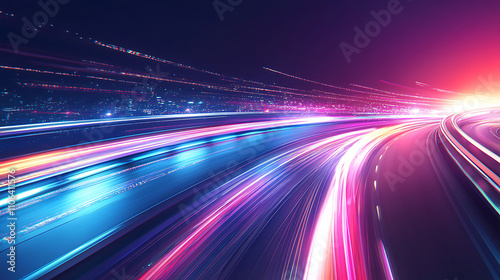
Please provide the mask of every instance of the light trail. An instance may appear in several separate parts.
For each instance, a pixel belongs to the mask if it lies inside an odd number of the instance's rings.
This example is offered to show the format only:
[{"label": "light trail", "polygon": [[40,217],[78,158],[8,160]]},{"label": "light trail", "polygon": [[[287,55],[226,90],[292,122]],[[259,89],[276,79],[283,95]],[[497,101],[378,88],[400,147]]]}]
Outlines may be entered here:
[{"label": "light trail", "polygon": [[[500,123],[496,108],[458,114],[446,118],[426,117],[290,117],[270,120],[268,116],[256,114],[217,115],[212,124],[137,135],[142,123],[194,120],[211,116],[203,115],[177,119],[173,116],[46,124],[0,128],[2,142],[53,131],[78,130],[105,122],[127,127],[128,134],[91,143],[22,155],[0,162],[0,169],[16,168],[18,175],[17,211],[25,220],[16,231],[19,249],[27,252],[50,245],[42,240],[67,234],[86,224],[88,228],[67,241],[61,241],[56,251],[26,264],[20,275],[26,279],[58,277],[71,278],[76,274],[89,278],[112,279],[116,271],[122,270],[135,279],[176,279],[209,278],[238,279],[242,277],[276,279],[402,279],[418,267],[426,271],[447,270],[440,261],[411,263],[401,252],[432,244],[439,244],[449,237],[442,229],[436,230],[432,238],[418,235],[401,235],[401,229],[420,232],[427,222],[440,224],[462,234],[459,239],[470,254],[470,264],[463,267],[483,277],[499,275],[496,241],[500,238],[492,230],[498,225],[490,220],[477,221],[477,212],[498,218],[499,192],[498,188]],[[427,248],[429,255],[439,254],[445,263],[448,252],[434,245]],[[470,181],[448,184],[455,176],[448,169],[461,174]],[[434,201],[431,205],[404,207],[421,198]],[[4,198],[0,203],[0,217],[9,214]],[[409,243],[395,243],[392,234],[411,239]],[[8,250],[8,236],[3,234],[0,251]],[[485,202],[466,196],[461,192],[476,192]],[[434,218],[425,213],[425,208],[434,208]],[[404,219],[408,219],[409,228],[399,226]],[[247,118],[247,122],[236,122],[236,116]],[[464,222],[469,230],[456,228]],[[89,218],[101,221],[89,225]],[[1,193],[7,192],[5,181]],[[208,179],[205,173],[214,169]]]}]

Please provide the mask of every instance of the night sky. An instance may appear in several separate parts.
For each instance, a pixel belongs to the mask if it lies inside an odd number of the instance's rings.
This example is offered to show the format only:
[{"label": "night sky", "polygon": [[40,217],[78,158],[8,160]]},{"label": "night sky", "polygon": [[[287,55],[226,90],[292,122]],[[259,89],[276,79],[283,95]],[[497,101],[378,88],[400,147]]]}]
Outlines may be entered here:
[{"label": "night sky", "polygon": [[[354,279],[500,279],[500,0],[277,0],[0,0],[0,205],[0,215],[9,228],[0,237],[1,267],[0,279]],[[31,36],[25,27],[38,16],[47,18]],[[49,18],[40,7],[47,3],[61,3]]]},{"label": "night sky", "polygon": [[[499,73],[498,68],[500,60],[500,40],[498,35],[500,30],[500,2],[492,0],[468,1],[461,0],[433,1],[414,0],[399,2],[403,12],[393,16],[387,27],[383,27],[380,32],[360,54],[352,54],[352,63],[348,64],[339,46],[342,41],[353,45],[356,25],[363,29],[373,18],[369,11],[387,9],[388,1],[255,1],[245,0],[232,11],[224,13],[224,21],[220,20],[211,0],[155,1],[121,0],[109,1],[87,0],[72,0],[69,4],[62,6],[60,11],[50,22],[105,42],[124,46],[171,60],[226,74],[269,82],[283,79],[261,68],[268,67],[299,76],[323,82],[341,84],[360,82],[370,83],[382,80],[403,84],[412,84],[419,81],[454,90],[465,90],[469,85],[477,84],[477,76]],[[2,8],[17,15],[25,15],[30,18],[39,8],[35,1],[3,0]],[[3,35],[5,46],[10,46],[5,33]]]}]

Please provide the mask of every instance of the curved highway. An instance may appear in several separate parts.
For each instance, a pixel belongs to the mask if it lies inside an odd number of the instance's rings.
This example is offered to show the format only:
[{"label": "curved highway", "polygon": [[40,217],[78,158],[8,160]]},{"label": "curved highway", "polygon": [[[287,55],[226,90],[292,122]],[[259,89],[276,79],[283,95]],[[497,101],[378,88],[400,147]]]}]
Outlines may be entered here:
[{"label": "curved highway", "polygon": [[[6,224],[15,220],[15,232],[1,231],[0,251],[5,268],[0,270],[0,279],[461,279],[500,279],[500,109],[490,109],[458,114],[443,119],[434,117],[308,117],[296,115],[240,114],[213,114],[42,124],[0,128],[3,159],[0,163],[0,218]],[[15,273],[7,271],[7,262],[13,239],[15,243]],[[15,208],[9,208],[9,171],[15,182]]]}]

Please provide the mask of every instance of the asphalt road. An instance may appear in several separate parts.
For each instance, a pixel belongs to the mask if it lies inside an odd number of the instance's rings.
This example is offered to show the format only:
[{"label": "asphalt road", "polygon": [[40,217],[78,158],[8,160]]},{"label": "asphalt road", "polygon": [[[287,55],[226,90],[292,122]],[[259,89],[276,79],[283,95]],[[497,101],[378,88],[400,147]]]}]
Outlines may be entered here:
[{"label": "asphalt road", "polygon": [[[16,273],[8,272],[9,232],[1,232],[0,252],[5,268],[0,270],[3,279],[325,279],[499,279],[500,220],[498,214],[497,158],[500,121],[489,111],[454,116],[443,120],[432,118],[307,117],[254,114],[183,116],[160,119],[128,119],[112,122],[83,122],[0,128],[0,139],[6,155],[0,164],[3,174],[0,217],[7,225],[9,216],[17,218],[15,231]],[[16,179],[16,208],[12,216],[7,207],[7,170],[13,167]]]}]

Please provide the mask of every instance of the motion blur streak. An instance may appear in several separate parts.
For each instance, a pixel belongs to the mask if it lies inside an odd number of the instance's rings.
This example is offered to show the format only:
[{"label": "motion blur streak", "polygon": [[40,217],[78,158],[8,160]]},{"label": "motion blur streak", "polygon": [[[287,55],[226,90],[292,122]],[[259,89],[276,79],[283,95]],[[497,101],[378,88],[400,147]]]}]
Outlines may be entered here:
[{"label": "motion blur streak", "polygon": [[[350,147],[337,165],[333,180],[330,185],[325,204],[322,207],[315,231],[308,259],[308,264],[306,270],[306,279],[367,279],[367,264],[364,264],[362,242],[363,237],[360,226],[362,225],[359,210],[365,204],[363,188],[363,182],[358,180],[362,175],[363,165],[368,159],[369,155],[389,137],[394,137],[408,131],[428,124],[418,122],[416,123],[411,122],[407,124],[379,129],[361,137]],[[392,277],[392,273],[386,264],[388,275]]]},{"label": "motion blur streak", "polygon": [[[16,159],[0,163],[0,169],[3,170],[2,175],[7,175],[7,167],[13,167],[24,170],[25,173],[30,172],[32,174],[21,176],[16,181],[20,183],[24,181],[42,177],[57,175],[69,171],[125,156],[154,149],[202,138],[226,134],[262,129],[267,129],[293,125],[300,125],[318,123],[332,121],[333,118],[324,117],[322,118],[314,118],[274,121],[258,123],[230,125],[198,129],[191,130],[174,133],[166,133],[157,135],[138,137],[131,139],[127,139],[94,145],[89,145],[83,146],[78,149],[67,149],[49,152]],[[9,182],[5,181],[0,186],[5,188]]]},{"label": "motion blur streak", "polygon": [[[245,212],[239,214],[239,208],[244,208],[247,204],[262,205],[259,209],[266,209],[266,212],[282,203],[291,189],[299,183],[287,179],[291,173],[299,172],[305,165],[314,164],[322,166],[341,152],[342,142],[347,141],[359,134],[365,133],[365,131],[343,134],[309,144],[277,156],[231,181],[226,195],[219,198],[220,201],[204,211],[208,212],[205,218],[194,226],[190,235],[179,242],[181,243],[140,278],[143,279],[157,279],[161,277],[169,278],[185,264],[187,270],[191,270],[194,265],[192,261],[203,255],[203,249],[211,248],[203,245],[204,241],[215,236],[226,234],[230,227],[223,224],[234,220],[238,220],[238,216],[243,216]],[[247,219],[245,222],[258,224],[259,220],[253,220]],[[245,226],[239,235],[244,235],[247,230]],[[276,199],[270,200],[271,195],[276,195]],[[267,200],[274,203],[267,204]],[[234,244],[240,240],[233,240]],[[230,243],[224,246],[229,247]]]},{"label": "motion blur streak", "polygon": [[[58,123],[0,128],[0,140],[10,156],[1,160],[0,218],[8,217],[6,170],[14,167],[18,183],[15,215],[20,217],[16,230],[16,256],[20,256],[15,279],[121,279],[125,276],[136,279],[498,279],[500,275],[500,116],[500,109],[483,109],[477,111],[460,113],[445,118],[416,116],[364,117],[338,117],[262,114],[213,114]],[[1,232],[0,253],[5,256],[9,249],[9,236]],[[80,142],[93,129],[101,129],[101,138]],[[33,143],[23,151],[20,139]]]},{"label": "motion blur streak", "polygon": [[[441,126],[441,134],[446,146],[454,150],[454,155],[460,155],[460,159],[454,158],[455,162],[461,166],[464,160],[469,163],[469,167],[473,167],[475,170],[467,169],[463,169],[465,173],[478,189],[484,197],[496,211],[500,215],[500,177],[497,175],[500,174],[499,140],[498,132],[499,118],[492,118],[491,116],[498,116],[499,111],[492,109],[477,111],[473,113],[462,113],[451,116],[442,121]],[[478,133],[478,128],[487,133]],[[465,132],[470,132],[470,135]],[[479,174],[479,177],[474,174]]]}]

